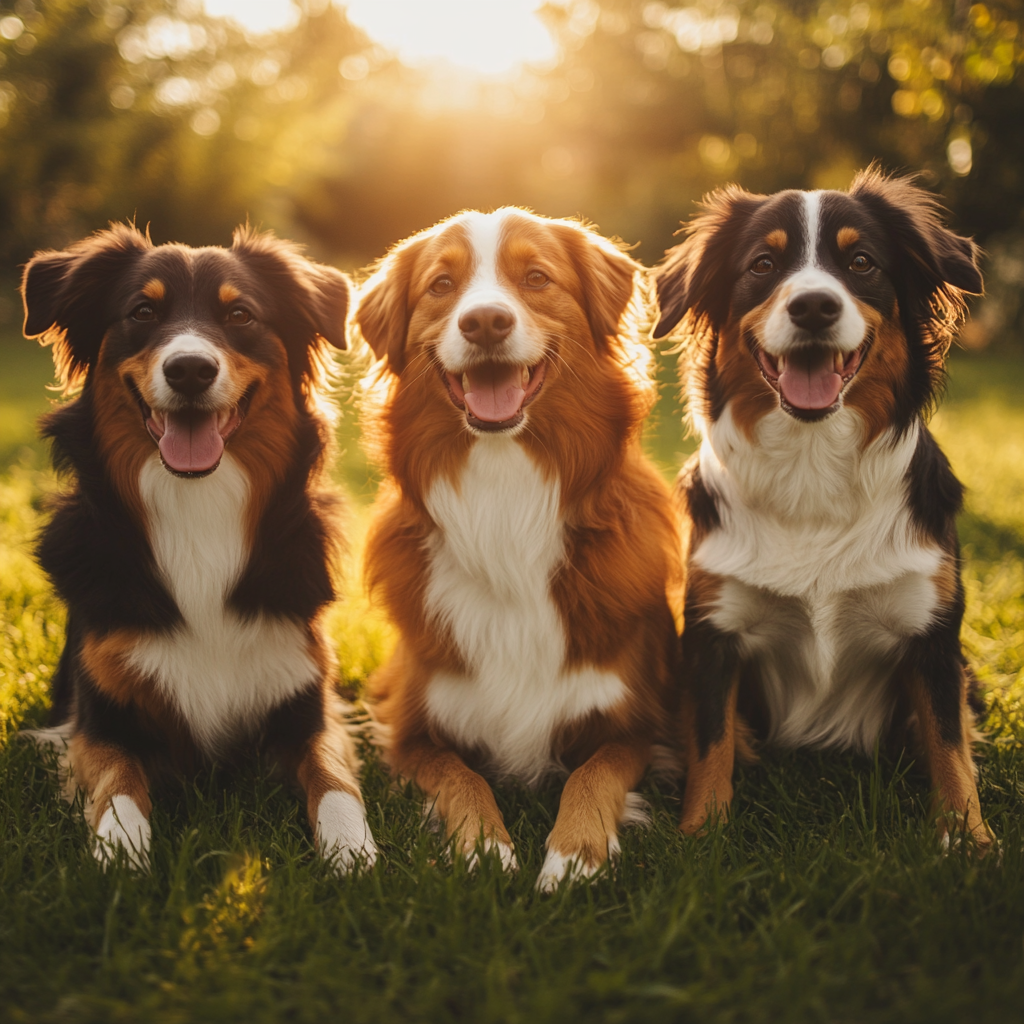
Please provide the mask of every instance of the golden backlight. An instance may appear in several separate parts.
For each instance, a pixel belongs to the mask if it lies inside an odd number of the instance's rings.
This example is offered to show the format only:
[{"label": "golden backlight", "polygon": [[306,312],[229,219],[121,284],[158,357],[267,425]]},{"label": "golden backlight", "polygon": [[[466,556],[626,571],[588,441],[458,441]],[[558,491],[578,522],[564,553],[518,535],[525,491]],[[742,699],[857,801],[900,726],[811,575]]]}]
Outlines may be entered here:
[{"label": "golden backlight", "polygon": [[[554,60],[557,48],[536,13],[543,0],[355,0],[341,4],[352,22],[365,30],[372,39],[397,54],[402,61],[413,66],[442,61],[485,75],[502,75],[525,63],[546,63]],[[289,26],[297,21],[297,12],[289,0],[204,0],[209,14],[233,19],[254,35]]]}]

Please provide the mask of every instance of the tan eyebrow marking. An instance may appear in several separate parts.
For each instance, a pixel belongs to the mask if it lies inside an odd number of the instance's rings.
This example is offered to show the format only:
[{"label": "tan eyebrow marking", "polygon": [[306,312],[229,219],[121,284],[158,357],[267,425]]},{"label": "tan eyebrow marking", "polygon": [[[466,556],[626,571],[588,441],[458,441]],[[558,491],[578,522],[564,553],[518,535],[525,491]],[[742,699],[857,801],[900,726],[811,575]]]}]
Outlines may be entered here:
[{"label": "tan eyebrow marking", "polygon": [[769,233],[766,237],[765,242],[772,248],[778,251],[784,251],[788,243],[788,234],[784,229],[778,228]]},{"label": "tan eyebrow marking", "polygon": [[858,230],[852,227],[842,227],[837,234],[837,243],[840,249],[845,249],[857,243],[860,239],[860,234]]},{"label": "tan eyebrow marking", "polygon": [[237,300],[241,295],[241,291],[229,283],[225,283],[220,286],[218,294],[219,299],[222,304],[227,305]]},{"label": "tan eyebrow marking", "polygon": [[160,301],[164,299],[166,294],[166,288],[163,282],[157,278],[153,278],[146,282],[142,289],[142,294],[154,301]]}]

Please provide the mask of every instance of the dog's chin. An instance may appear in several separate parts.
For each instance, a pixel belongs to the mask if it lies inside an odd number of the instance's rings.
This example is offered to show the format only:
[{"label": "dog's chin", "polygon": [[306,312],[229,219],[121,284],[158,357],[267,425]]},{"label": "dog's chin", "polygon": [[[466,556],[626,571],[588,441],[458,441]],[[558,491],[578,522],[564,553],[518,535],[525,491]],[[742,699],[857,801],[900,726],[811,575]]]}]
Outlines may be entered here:
[{"label": "dog's chin", "polygon": [[546,360],[531,366],[496,362],[476,365],[461,372],[453,372],[440,367],[440,374],[450,400],[464,415],[468,427],[474,432],[493,435],[513,431],[526,421],[526,409],[536,398],[542,389],[546,373]]},{"label": "dog's chin", "polygon": [[873,340],[869,334],[858,348],[848,353],[844,353],[827,344],[814,342],[803,345],[781,356],[770,353],[752,337],[750,345],[762,376],[778,395],[780,408],[793,418],[806,423],[821,422],[841,409],[845,392],[860,370]]}]

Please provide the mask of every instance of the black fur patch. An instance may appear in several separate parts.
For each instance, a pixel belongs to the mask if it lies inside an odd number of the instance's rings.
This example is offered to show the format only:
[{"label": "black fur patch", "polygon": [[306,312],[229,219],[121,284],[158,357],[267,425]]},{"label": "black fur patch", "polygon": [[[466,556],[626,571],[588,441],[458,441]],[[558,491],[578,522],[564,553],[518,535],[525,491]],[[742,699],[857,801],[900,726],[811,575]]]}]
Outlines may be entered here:
[{"label": "black fur patch", "polygon": [[907,475],[909,505],[915,524],[926,534],[948,550],[956,548],[956,519],[963,506],[964,488],[953,472],[948,460],[927,428],[922,425],[920,434]]}]

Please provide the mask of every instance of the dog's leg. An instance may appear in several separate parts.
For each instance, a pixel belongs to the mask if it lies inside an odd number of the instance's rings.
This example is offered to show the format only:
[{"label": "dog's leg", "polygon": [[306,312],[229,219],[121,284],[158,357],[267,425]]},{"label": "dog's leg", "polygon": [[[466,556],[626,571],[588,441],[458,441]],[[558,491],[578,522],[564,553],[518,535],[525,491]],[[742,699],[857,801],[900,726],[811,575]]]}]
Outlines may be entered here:
[{"label": "dog's leg", "polygon": [[331,862],[340,873],[349,872],[358,860],[367,868],[375,863],[378,851],[372,836],[359,786],[352,768],[356,761],[352,740],[341,723],[328,720],[324,729],[311,738],[304,756],[297,766],[296,776],[306,795],[309,819],[320,855]]},{"label": "dog's leg", "polygon": [[141,762],[136,757],[117,745],[93,739],[83,733],[76,733],[68,744],[68,757],[71,774],[70,782],[86,791],[86,817],[96,836],[92,853],[105,866],[113,859],[118,848],[124,849],[130,864],[140,870],[148,870],[151,833],[149,819],[152,808],[148,790],[148,781]]},{"label": "dog's leg", "polygon": [[456,849],[469,859],[470,866],[476,865],[476,841],[482,837],[485,850],[495,849],[505,870],[516,870],[518,866],[510,837],[490,787],[484,778],[470,769],[455,751],[438,746],[428,739],[420,739],[395,752],[395,767],[398,773],[413,780],[423,792],[433,811],[443,822],[447,838],[456,837]]},{"label": "dog's leg", "polygon": [[378,851],[373,839],[355,772],[358,760],[353,741],[345,727],[340,707],[325,683],[318,683],[277,709],[267,739],[269,749],[283,768],[294,776],[306,795],[308,817],[318,852],[340,873],[348,873],[358,861],[368,868],[375,863]]},{"label": "dog's leg", "polygon": [[551,892],[568,873],[569,878],[588,877],[596,873],[609,858],[619,854],[617,827],[627,816],[627,795],[640,780],[650,759],[650,745],[645,742],[630,743],[610,742],[604,744],[569,777],[561,795],[557,818],[546,844],[547,852],[536,886],[542,892]]},{"label": "dog's leg", "polygon": [[680,829],[690,836],[702,830],[710,817],[727,820],[733,792],[732,779],[735,755],[736,706],[740,662],[735,638],[718,630],[707,620],[695,620],[688,614],[683,640],[683,723],[686,740],[688,769]]},{"label": "dog's leg", "polygon": [[968,674],[957,656],[952,663],[931,666],[939,671],[927,678],[917,669],[910,672],[909,684],[912,702],[917,715],[921,740],[935,792],[935,809],[940,837],[947,846],[956,831],[970,833],[980,855],[984,855],[996,840],[982,817],[971,748],[973,714],[968,702]]}]

